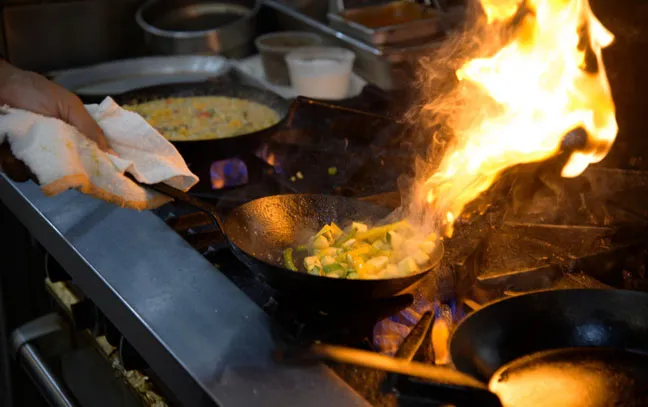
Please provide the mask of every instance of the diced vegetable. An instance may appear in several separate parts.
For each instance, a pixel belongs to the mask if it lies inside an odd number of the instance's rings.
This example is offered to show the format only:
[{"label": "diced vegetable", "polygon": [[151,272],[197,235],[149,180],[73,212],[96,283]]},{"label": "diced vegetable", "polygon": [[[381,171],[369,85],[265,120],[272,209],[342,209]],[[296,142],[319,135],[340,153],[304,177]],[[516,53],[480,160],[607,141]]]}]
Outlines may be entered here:
[{"label": "diced vegetable", "polygon": [[392,249],[397,250],[400,248],[404,241],[404,238],[397,232],[392,230],[387,233],[386,237],[387,243],[389,243],[390,244]]},{"label": "diced vegetable", "polygon": [[431,254],[435,249],[438,243],[431,241],[428,240],[421,243],[420,242],[419,248],[423,251],[428,254]]},{"label": "diced vegetable", "polygon": [[[315,234],[309,238],[307,244],[295,247],[295,251],[306,251],[310,255],[304,258],[304,266],[309,274],[334,278],[363,279],[398,278],[417,273],[429,263],[431,253],[436,249],[438,242],[435,235],[423,236],[417,234],[406,220],[371,228],[365,223],[353,222],[343,229],[335,223],[326,224]],[[284,253],[284,262],[287,268],[294,270],[293,250],[287,249]]]},{"label": "diced vegetable", "polygon": [[352,239],[354,239],[354,243],[356,242],[355,241],[354,237],[356,233],[356,230],[352,230],[348,233],[344,233],[335,240],[334,245],[338,247],[342,246],[343,244]]},{"label": "diced vegetable", "polygon": [[336,259],[334,257],[328,256],[324,256],[326,257],[321,258],[321,264],[325,267],[336,263]]},{"label": "diced vegetable", "polygon": [[346,275],[346,269],[339,263],[334,263],[323,267],[325,268],[324,269],[324,273],[327,275],[333,274],[338,276],[339,277],[343,277],[341,276]]},{"label": "diced vegetable", "polygon": [[368,230],[368,226],[365,224],[358,222],[352,222],[351,227],[352,230],[354,230],[358,233],[363,233],[367,231]]},{"label": "diced vegetable", "polygon": [[322,271],[321,267],[317,267],[317,266],[311,269],[312,270],[307,271],[309,275],[310,274],[320,276],[322,275]]},{"label": "diced vegetable", "polygon": [[395,278],[400,277],[405,275],[399,271],[398,265],[390,264],[386,266],[386,267],[382,272],[380,276],[382,278]]},{"label": "diced vegetable", "polygon": [[337,168],[335,167],[329,167],[328,170],[328,174],[331,176],[333,176],[337,174]]},{"label": "diced vegetable", "polygon": [[376,239],[381,238],[386,235],[389,231],[401,229],[409,226],[409,224],[405,221],[402,221],[378,227],[362,232],[357,233],[356,238],[358,240],[370,240],[372,241]]},{"label": "diced vegetable", "polygon": [[416,272],[418,269],[416,262],[410,257],[406,257],[398,263],[398,267],[400,272],[406,275],[412,274]]},{"label": "diced vegetable", "polygon": [[329,256],[333,257],[337,256],[340,251],[342,251],[338,248],[332,247],[327,247],[327,248],[320,250],[316,250],[316,254],[321,257],[325,256]]},{"label": "diced vegetable", "polygon": [[342,248],[348,248],[346,249],[353,247],[353,246],[356,242],[356,239],[352,238],[342,244]]},{"label": "diced vegetable", "polygon": [[283,251],[284,265],[290,270],[294,271],[298,271],[298,270],[294,263],[293,258],[293,250],[292,248],[288,248]]},{"label": "diced vegetable", "polygon": [[316,238],[320,236],[321,236],[325,237],[328,242],[331,243],[334,241],[333,234],[332,230],[330,225],[326,225],[316,234]]},{"label": "diced vegetable", "polygon": [[371,265],[375,270],[378,270],[386,266],[389,260],[389,258],[385,256],[379,256],[371,259],[366,262]]},{"label": "diced vegetable", "polygon": [[304,259],[304,264],[305,268],[309,271],[316,267],[317,267],[321,268],[321,264],[320,259],[316,256],[309,256],[305,258]]},{"label": "diced vegetable", "polygon": [[329,243],[327,239],[323,236],[318,236],[313,242],[313,247],[316,249],[324,249],[328,247],[329,245]]},{"label": "diced vegetable", "polygon": [[365,244],[364,245],[360,245],[356,248],[347,252],[354,257],[358,256],[361,256],[369,254],[373,248],[369,245]]},{"label": "diced vegetable", "polygon": [[413,255],[412,256],[413,260],[415,261],[417,265],[421,266],[429,262],[430,258],[426,253],[421,250],[419,250]]},{"label": "diced vegetable", "polygon": [[418,242],[414,240],[406,240],[402,245],[402,250],[401,250],[405,255],[410,256],[419,251],[419,242]]}]

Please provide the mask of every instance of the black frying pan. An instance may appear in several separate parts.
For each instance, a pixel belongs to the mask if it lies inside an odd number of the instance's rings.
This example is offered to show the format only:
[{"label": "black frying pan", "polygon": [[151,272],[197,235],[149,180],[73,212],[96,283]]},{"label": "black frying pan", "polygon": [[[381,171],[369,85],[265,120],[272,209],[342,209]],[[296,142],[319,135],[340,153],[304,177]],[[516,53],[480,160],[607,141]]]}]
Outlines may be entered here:
[{"label": "black frying pan", "polygon": [[281,120],[277,124],[255,132],[222,139],[186,141],[176,141],[172,142],[186,161],[190,164],[205,161],[211,162],[215,160],[235,157],[239,154],[247,152],[253,154],[261,144],[265,138],[272,134],[287,116],[290,105],[288,101],[269,91],[231,81],[204,82],[188,83],[155,86],[135,90],[111,96],[120,105],[134,104],[172,97],[215,96],[222,96],[249,100],[269,107],[277,113]]},{"label": "black frying pan", "polygon": [[331,278],[288,270],[283,265],[282,253],[284,249],[295,246],[311,233],[316,232],[325,224],[332,222],[343,225],[352,221],[379,221],[389,215],[389,209],[367,202],[351,198],[327,195],[293,194],[272,196],[256,199],[234,209],[223,223],[212,209],[211,205],[165,184],[148,185],[159,192],[188,204],[208,214],[221,230],[238,259],[281,294],[310,301],[339,302],[359,302],[370,299],[379,299],[391,297],[411,287],[437,266],[443,254],[443,246],[439,244],[438,249],[433,255],[428,267],[417,274],[406,277],[374,280],[352,280]]},{"label": "black frying pan", "polygon": [[421,396],[428,400],[462,406],[533,406],[571,407],[648,406],[648,293],[619,290],[595,289],[567,289],[535,292],[497,301],[475,312],[462,321],[452,335],[450,350],[456,370],[400,360],[368,352],[326,345],[316,345],[299,355],[371,367],[402,374],[395,387],[404,396]]}]

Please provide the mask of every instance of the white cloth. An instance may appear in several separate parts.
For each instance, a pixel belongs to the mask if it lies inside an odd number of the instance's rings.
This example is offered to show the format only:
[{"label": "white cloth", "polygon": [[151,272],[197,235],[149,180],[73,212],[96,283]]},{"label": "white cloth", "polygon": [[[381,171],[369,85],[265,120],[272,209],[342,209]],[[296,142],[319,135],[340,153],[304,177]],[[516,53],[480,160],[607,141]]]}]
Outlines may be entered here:
[{"label": "white cloth", "polygon": [[162,182],[185,191],[197,183],[199,179],[190,170],[174,146],[138,114],[124,110],[109,97],[100,104],[86,105],[88,111],[102,129],[111,148],[117,153],[118,157],[101,151],[95,143],[84,136],[74,127],[60,120],[4,106],[0,115],[0,145],[7,139],[14,155],[25,163],[37,178],[44,193],[54,195],[71,188],[121,206],[139,209],[151,209],[168,202],[168,198],[138,185],[123,174],[129,173],[140,182],[150,184]]}]

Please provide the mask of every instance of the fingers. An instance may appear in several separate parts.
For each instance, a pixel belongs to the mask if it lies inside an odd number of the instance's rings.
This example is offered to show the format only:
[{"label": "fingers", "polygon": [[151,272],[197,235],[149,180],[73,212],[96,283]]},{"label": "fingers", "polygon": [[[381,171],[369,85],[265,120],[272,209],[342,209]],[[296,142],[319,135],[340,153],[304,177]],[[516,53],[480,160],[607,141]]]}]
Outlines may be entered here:
[{"label": "fingers", "polygon": [[77,128],[83,135],[96,142],[99,148],[108,153],[115,154],[109,145],[100,127],[87,111],[82,102],[77,96],[60,86],[35,73],[21,70],[3,62],[0,66],[0,104],[5,103],[13,107],[26,110],[46,116],[58,118]]},{"label": "fingers", "polygon": [[9,143],[5,142],[0,146],[0,168],[11,179],[18,182],[27,182],[30,178],[36,180],[36,178],[25,164],[14,156],[11,151]]},{"label": "fingers", "polygon": [[90,139],[96,142],[100,149],[108,153],[115,154],[109,145],[102,130],[95,120],[90,115],[79,98],[72,94],[66,92],[65,96],[61,98],[61,118],[78,129],[83,134]]}]

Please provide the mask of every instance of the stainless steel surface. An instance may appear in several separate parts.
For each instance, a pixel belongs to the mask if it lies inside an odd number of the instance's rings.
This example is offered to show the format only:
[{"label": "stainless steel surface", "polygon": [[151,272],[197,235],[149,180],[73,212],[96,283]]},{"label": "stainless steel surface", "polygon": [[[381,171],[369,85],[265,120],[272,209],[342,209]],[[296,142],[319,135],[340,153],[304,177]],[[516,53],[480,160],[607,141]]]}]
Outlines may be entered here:
[{"label": "stainless steel surface", "polygon": [[217,404],[221,406],[368,406],[368,404],[331,371],[322,365],[293,368],[277,365],[270,356],[276,344],[272,334],[269,317],[237,287],[153,213],[128,210],[70,191],[55,197],[45,197],[34,183],[15,184],[2,174],[0,178],[0,198],[71,276],[75,282],[111,320],[167,386],[185,406],[204,406]]},{"label": "stainless steel surface", "polygon": [[56,82],[68,89],[82,95],[113,95],[144,87],[165,84],[202,81],[226,74],[230,69],[230,63],[222,56],[164,56],[162,57],[147,57],[114,61],[86,67],[62,71],[51,72],[49,76]]},{"label": "stainless steel surface", "polygon": [[440,44],[435,42],[426,43],[421,45],[402,47],[376,47],[338,31],[320,22],[306,16],[292,8],[276,0],[263,0],[264,5],[278,13],[277,19],[282,23],[282,29],[290,29],[310,31],[322,35],[327,42],[353,50],[357,57],[354,69],[357,73],[368,81],[386,90],[401,89],[411,84],[418,59],[422,57],[431,55]]},{"label": "stainless steel surface", "polygon": [[188,1],[180,2],[173,0],[149,0],[137,10],[135,18],[138,24],[145,34],[147,45],[152,52],[166,54],[216,53],[236,58],[248,56],[252,49],[252,41],[255,35],[256,16],[260,6],[260,0],[246,0]]},{"label": "stainless steel surface", "polygon": [[75,404],[65,388],[47,365],[37,349],[31,342],[35,340],[54,333],[59,332],[63,329],[60,317],[56,314],[49,314],[28,323],[20,327],[13,332],[11,338],[12,347],[16,357],[34,382],[45,399],[51,406],[58,407],[75,407]]},{"label": "stainless steel surface", "polygon": [[345,8],[344,0],[329,0],[328,9],[330,13],[337,13],[344,10]]},{"label": "stainless steel surface", "polygon": [[87,65],[120,58],[132,57],[141,53],[143,49],[143,36],[136,24],[133,16],[141,0],[72,0],[63,1],[8,5],[4,7],[2,24],[6,38],[7,50],[7,58],[13,63],[22,68],[41,72]]},{"label": "stainless steel surface", "polygon": [[[409,41],[426,40],[433,36],[444,32],[449,26],[448,17],[439,11],[434,11],[423,6],[405,2],[398,2],[384,6],[373,6],[346,10],[339,13],[328,13],[329,24],[333,29],[376,46],[392,45]],[[372,28],[364,25],[354,20],[386,10],[384,13],[403,14],[403,7],[413,7],[430,10],[430,16],[405,23]]]}]

